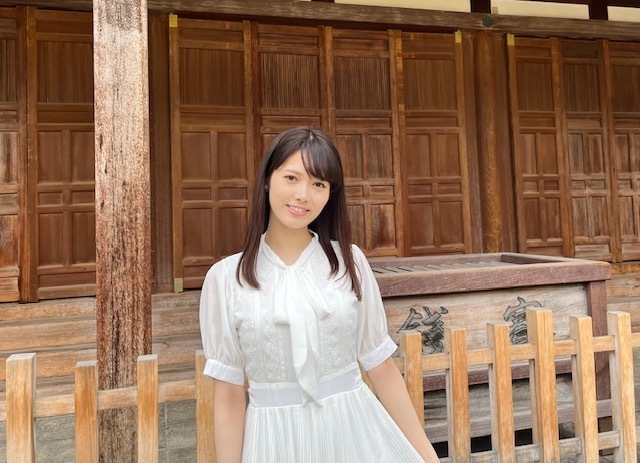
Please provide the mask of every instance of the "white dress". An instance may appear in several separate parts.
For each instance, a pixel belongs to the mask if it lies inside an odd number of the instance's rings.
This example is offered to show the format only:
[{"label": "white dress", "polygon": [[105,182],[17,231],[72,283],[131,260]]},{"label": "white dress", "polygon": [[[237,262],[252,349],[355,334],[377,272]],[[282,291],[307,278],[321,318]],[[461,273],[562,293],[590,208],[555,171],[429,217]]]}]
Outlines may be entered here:
[{"label": "white dress", "polygon": [[[329,278],[329,262],[315,235],[294,265],[286,266],[262,239],[257,261],[257,273],[261,287],[258,291],[245,284],[241,286],[235,276],[240,253],[217,262],[208,272],[203,286],[200,307],[200,323],[204,349],[207,358],[205,374],[229,383],[243,385],[247,376],[249,383],[249,402],[246,413],[242,463],[419,463],[424,462],[376,398],[362,381],[358,361],[366,371],[379,365],[395,351],[396,346],[388,334],[385,314],[377,284],[365,256],[357,246],[351,246],[362,285],[362,303],[351,290],[348,278]],[[341,263],[338,277],[345,272],[337,243],[332,243]]]}]

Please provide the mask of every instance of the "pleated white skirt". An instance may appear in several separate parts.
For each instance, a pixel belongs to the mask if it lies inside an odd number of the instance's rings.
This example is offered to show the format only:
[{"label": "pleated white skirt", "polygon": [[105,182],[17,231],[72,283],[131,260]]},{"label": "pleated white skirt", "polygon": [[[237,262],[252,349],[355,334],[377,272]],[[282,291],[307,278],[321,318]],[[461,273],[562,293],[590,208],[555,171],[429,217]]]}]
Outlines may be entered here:
[{"label": "pleated white skirt", "polygon": [[317,402],[295,405],[273,406],[256,406],[250,402],[246,416],[242,463],[423,463],[422,459],[368,387],[361,382],[355,389],[331,395]]}]

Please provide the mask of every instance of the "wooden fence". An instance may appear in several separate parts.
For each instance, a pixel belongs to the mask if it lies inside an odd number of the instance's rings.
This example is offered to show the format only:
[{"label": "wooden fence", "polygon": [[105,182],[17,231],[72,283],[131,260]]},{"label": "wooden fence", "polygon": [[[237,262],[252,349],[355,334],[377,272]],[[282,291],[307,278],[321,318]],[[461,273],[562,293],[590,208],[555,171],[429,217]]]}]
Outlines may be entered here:
[{"label": "wooden fence", "polygon": [[[640,334],[632,334],[629,313],[612,311],[607,314],[608,336],[593,337],[590,317],[570,317],[570,339],[553,340],[552,311],[532,308],[527,311],[528,344],[510,345],[507,324],[487,324],[488,348],[467,350],[465,329],[445,328],[445,353],[422,355],[421,333],[404,331],[401,336],[401,356],[397,362],[404,376],[417,413],[424,422],[423,376],[431,372],[443,370],[446,376],[448,443],[449,456],[442,462],[558,462],[570,455],[577,455],[577,462],[598,462],[600,450],[612,449],[614,462],[636,462],[636,427],[633,366],[633,348],[640,346]],[[200,373],[196,379],[158,383],[158,360],[156,355],[141,356],[138,361],[138,387],[110,390],[97,390],[97,366],[95,361],[78,362],[75,372],[75,394],[37,398],[35,384],[35,354],[15,354],[7,360],[6,401],[0,403],[0,421],[6,421],[7,445],[7,463],[35,462],[34,418],[75,415],[76,462],[98,462],[98,412],[102,410],[137,406],[138,461],[148,463],[158,462],[158,404],[192,399],[196,401],[196,450],[198,462],[215,462],[213,435],[213,414],[214,382]],[[468,369],[479,365],[488,365],[491,406],[491,430],[492,450],[471,453]],[[532,444],[515,446],[511,369],[512,363],[523,361],[530,362]],[[576,437],[559,439],[556,397],[555,357],[571,356]],[[611,430],[599,432],[595,380],[594,354],[608,351],[611,376]],[[196,373],[203,370],[205,359],[201,352],[196,352]]]}]

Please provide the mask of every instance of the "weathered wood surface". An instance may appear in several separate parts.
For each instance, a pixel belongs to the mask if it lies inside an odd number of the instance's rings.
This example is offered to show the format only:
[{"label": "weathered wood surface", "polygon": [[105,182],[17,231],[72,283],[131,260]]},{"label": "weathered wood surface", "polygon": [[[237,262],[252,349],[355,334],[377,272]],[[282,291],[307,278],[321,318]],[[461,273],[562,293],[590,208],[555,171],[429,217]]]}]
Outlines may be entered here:
[{"label": "weathered wood surface", "polygon": [[7,463],[31,463],[35,462],[34,405],[36,391],[35,386],[36,382],[35,373],[35,354],[20,354],[7,361],[10,386],[7,391],[6,423],[7,445]]},{"label": "weathered wood surface", "polygon": [[477,99],[476,106],[478,133],[478,150],[481,196],[483,243],[483,250],[487,252],[498,252],[503,249],[502,236],[501,184],[499,164],[499,154],[497,138],[497,103],[496,99],[497,87],[493,85],[495,69],[495,52],[493,34],[487,31],[477,34],[474,44],[474,52],[477,57],[474,61],[475,69],[475,84]]},{"label": "weathered wood surface", "polygon": [[[347,18],[351,21],[386,27],[397,25],[408,25],[447,30],[465,29],[472,30],[490,30],[500,32],[513,32],[531,36],[552,36],[560,34],[565,37],[584,38],[607,38],[617,40],[636,40],[640,33],[640,25],[633,23],[599,20],[588,20],[553,18],[533,21],[528,17],[500,15],[489,15],[482,13],[466,13],[400,8],[374,7],[369,6],[337,4],[326,2],[297,2],[293,0],[271,0],[267,9],[261,0],[207,0],[196,2],[180,0],[148,0],[149,9],[167,12],[206,13],[240,16],[256,16],[285,18],[291,20],[318,20],[341,23]],[[92,0],[64,0],[56,2],[56,7],[73,10],[90,11],[92,7]],[[51,6],[50,2],[43,0],[31,0],[20,2],[13,0],[0,0],[0,6],[13,6],[17,3],[33,5],[46,8]]]},{"label": "weathered wood surface", "polygon": [[75,431],[76,452],[75,454],[77,462],[98,462],[98,386],[97,360],[88,361],[78,362],[75,374]]},{"label": "weathered wood surface", "polygon": [[[151,281],[150,200],[148,46],[147,0],[93,0],[94,56],[96,267],[96,328],[99,383],[100,389],[112,389],[130,386],[136,383],[136,363],[138,356],[151,353]],[[123,463],[136,461],[136,434],[131,425],[136,422],[135,409],[120,408],[99,413],[100,462],[118,461]]]},{"label": "weathered wood surface", "polygon": [[438,294],[454,292],[465,292],[513,287],[595,281],[606,280],[610,275],[610,265],[604,262],[505,253],[491,254],[394,258],[371,258],[370,263],[379,285],[383,297],[424,294]]},{"label": "weathered wood surface", "polygon": [[[76,361],[96,359],[96,317],[92,314],[85,315],[25,320],[17,322],[0,322],[3,335],[0,341],[0,358],[6,358],[12,353],[30,351],[39,352],[37,370],[38,377],[57,376],[63,374],[71,374]],[[192,352],[200,343],[198,308],[197,303],[189,307],[178,307],[174,309],[157,309],[152,313],[153,335],[152,351],[164,357],[164,364],[187,362],[193,362]],[[4,366],[0,364],[0,380],[4,379]]]}]

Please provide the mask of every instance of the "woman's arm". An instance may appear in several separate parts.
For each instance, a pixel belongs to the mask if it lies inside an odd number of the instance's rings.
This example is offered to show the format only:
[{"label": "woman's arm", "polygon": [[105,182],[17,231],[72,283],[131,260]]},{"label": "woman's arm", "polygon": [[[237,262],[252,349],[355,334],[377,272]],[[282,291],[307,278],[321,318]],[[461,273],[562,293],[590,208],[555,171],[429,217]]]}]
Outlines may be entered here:
[{"label": "woman's arm", "polygon": [[214,410],[214,438],[216,451],[217,463],[241,463],[246,402],[245,387],[222,381],[216,380],[215,385]]},{"label": "woman's arm", "polygon": [[412,404],[402,376],[391,356],[381,364],[367,372],[368,376],[381,403],[413,446],[427,463],[436,463],[440,461],[433,447],[425,434],[423,426],[419,421]]}]

